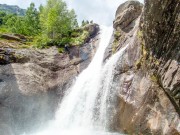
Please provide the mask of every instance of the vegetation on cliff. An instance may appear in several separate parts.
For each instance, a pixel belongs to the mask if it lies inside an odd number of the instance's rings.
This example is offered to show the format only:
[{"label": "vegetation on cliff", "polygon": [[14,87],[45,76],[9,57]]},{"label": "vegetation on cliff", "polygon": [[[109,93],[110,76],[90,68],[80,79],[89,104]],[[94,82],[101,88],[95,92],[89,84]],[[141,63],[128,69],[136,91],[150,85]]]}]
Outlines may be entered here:
[{"label": "vegetation on cliff", "polygon": [[[45,48],[50,46],[54,46],[54,45],[59,47],[60,52],[62,52],[65,44],[69,44],[69,46],[74,45],[81,45],[83,44],[89,39],[90,33],[89,31],[84,29],[85,25],[89,25],[89,21],[86,21],[88,22],[82,24],[82,27],[79,27],[77,22],[76,15],[73,9],[71,10],[68,9],[66,3],[61,0],[47,0],[47,4],[43,6],[41,5],[38,10],[37,8],[36,8],[34,3],[31,3],[29,7],[28,7],[24,16],[10,12],[7,12],[3,10],[0,11],[0,27],[1,39],[3,39],[5,32],[7,35],[7,33],[14,36],[15,35],[11,33],[17,33],[15,34],[21,36],[25,37],[25,39],[23,43],[29,45],[33,45],[33,47],[41,48]],[[92,20],[91,23],[93,22]]]}]

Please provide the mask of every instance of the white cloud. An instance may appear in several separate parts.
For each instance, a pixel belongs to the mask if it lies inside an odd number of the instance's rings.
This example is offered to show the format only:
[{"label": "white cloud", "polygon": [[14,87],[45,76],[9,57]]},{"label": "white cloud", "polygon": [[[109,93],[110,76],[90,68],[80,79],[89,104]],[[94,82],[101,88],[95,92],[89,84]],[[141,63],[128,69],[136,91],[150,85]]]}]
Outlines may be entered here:
[{"label": "white cloud", "polygon": [[[126,1],[127,0],[65,0],[66,4],[67,3],[69,8],[71,8],[75,9],[75,11],[78,17],[78,21],[80,22],[83,20],[94,20],[95,23],[106,25],[111,25],[114,19],[116,8],[122,3]],[[28,0],[24,1],[20,0],[0,0],[0,3],[5,3],[11,5],[17,5],[21,7],[22,8],[26,8],[31,4],[29,3],[33,2],[35,3],[37,7],[41,4],[43,4],[47,1],[45,0]],[[143,0],[141,0],[139,1],[143,2]]]}]

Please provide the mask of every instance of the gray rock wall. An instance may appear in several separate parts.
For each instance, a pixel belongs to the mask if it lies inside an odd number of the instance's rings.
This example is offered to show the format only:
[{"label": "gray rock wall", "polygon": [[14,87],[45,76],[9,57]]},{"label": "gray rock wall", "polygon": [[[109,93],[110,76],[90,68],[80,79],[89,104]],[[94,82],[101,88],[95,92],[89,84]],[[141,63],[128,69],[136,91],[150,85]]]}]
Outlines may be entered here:
[{"label": "gray rock wall", "polygon": [[[146,0],[143,12],[141,13],[142,8],[140,3],[136,1],[129,1],[119,6],[114,23],[114,43],[111,44],[112,53],[115,53],[125,45],[129,44],[127,50],[121,59],[120,59],[115,72],[116,72],[114,80],[120,86],[117,86],[118,91],[116,99],[117,103],[117,111],[112,124],[112,130],[115,130],[130,134],[136,134],[171,135],[180,134],[180,121],[178,113],[179,105],[178,95],[179,91],[179,51],[179,33],[177,30],[179,27],[178,19],[179,13],[179,1],[160,1]],[[128,22],[132,19],[132,24],[127,26],[125,22]],[[168,95],[167,92],[172,91]]]},{"label": "gray rock wall", "polygon": [[161,86],[166,92],[166,93],[170,98],[180,116],[180,70],[179,72],[180,64],[180,38],[179,40],[180,34],[180,1],[178,0],[167,0],[161,1],[151,0],[146,0],[145,3],[144,14],[143,19],[144,17],[144,23],[143,30],[146,49],[148,50],[148,57],[154,57],[152,58],[157,60],[155,65],[153,61],[149,66],[155,71],[153,71],[157,76],[158,79]]}]

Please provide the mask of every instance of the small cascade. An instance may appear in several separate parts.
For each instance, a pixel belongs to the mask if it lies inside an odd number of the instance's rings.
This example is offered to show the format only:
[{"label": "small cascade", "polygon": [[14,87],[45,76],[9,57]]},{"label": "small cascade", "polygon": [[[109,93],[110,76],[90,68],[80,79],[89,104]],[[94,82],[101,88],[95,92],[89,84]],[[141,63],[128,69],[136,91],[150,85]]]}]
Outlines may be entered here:
[{"label": "small cascade", "polygon": [[116,105],[116,101],[115,96],[117,95],[118,87],[116,83],[114,81],[114,76],[116,72],[116,66],[117,62],[119,62],[121,63],[120,59],[124,53],[126,48],[129,46],[127,45],[124,47],[120,49],[122,50],[119,51],[110,58],[103,67],[101,73],[101,89],[99,90],[100,100],[99,98],[100,103],[99,112],[100,110],[99,121],[101,125],[103,125],[104,130],[109,129],[111,124],[113,120],[113,118],[116,113],[116,109],[117,109],[115,105]]},{"label": "small cascade", "polygon": [[103,61],[105,50],[109,43],[110,39],[112,35],[113,29],[112,27],[102,27],[99,47],[92,61],[88,67],[78,76],[76,81],[72,87],[67,91],[67,93],[62,101],[56,114],[55,120],[49,123],[48,127],[38,133],[32,135],[118,135],[121,133],[111,133],[109,129],[111,122],[116,111],[114,104],[114,97],[116,93],[116,85],[117,84],[113,83],[114,71],[116,67],[117,62],[124,53],[128,45],[120,50],[115,54],[108,60],[106,62],[103,66]]}]

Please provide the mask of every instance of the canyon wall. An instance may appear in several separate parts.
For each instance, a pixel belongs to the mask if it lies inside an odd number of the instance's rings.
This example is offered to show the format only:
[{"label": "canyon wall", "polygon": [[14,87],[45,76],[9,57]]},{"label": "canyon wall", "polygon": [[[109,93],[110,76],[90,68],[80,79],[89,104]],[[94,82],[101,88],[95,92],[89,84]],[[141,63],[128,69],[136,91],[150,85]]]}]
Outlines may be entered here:
[{"label": "canyon wall", "polygon": [[179,38],[180,34],[179,30],[180,26],[179,20],[180,12],[180,2],[177,0],[161,1],[149,0],[145,0],[144,6],[137,1],[129,1],[119,6],[116,13],[116,17],[114,23],[114,39],[110,46],[111,48],[110,54],[116,53],[122,47],[129,44],[127,51],[119,61],[114,79],[119,85],[119,91],[116,98],[117,100],[117,112],[114,118],[114,122],[112,126],[113,130],[122,131],[129,134],[152,134],[161,135],[159,134],[175,135],[180,134],[180,102],[179,98],[180,92],[180,74],[179,70],[180,66],[179,64],[180,60],[180,42]]}]

